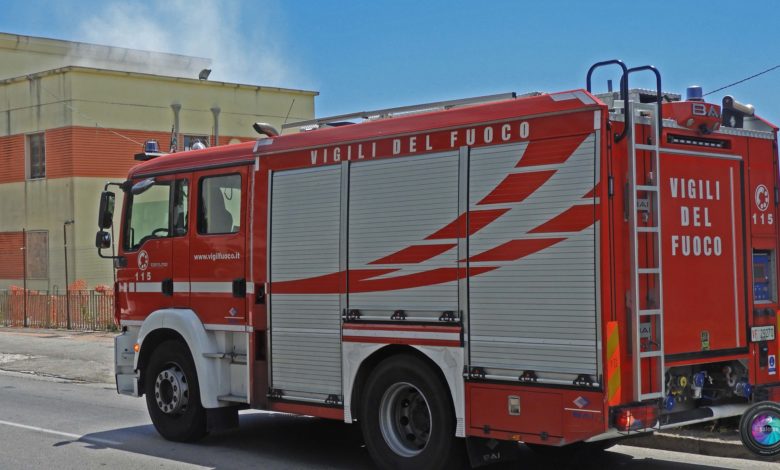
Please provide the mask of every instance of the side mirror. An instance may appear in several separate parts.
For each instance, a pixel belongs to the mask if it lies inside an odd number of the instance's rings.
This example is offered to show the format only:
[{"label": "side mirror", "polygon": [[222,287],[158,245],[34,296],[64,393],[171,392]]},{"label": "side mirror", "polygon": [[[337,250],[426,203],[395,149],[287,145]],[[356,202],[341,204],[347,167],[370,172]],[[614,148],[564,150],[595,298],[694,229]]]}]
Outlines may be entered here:
[{"label": "side mirror", "polygon": [[111,246],[111,236],[109,232],[101,231],[96,232],[95,245],[98,249],[98,250],[110,248]]},{"label": "side mirror", "polygon": [[98,218],[98,225],[100,229],[107,229],[112,227],[115,204],[115,193],[108,191],[103,191],[101,195]]},{"label": "side mirror", "polygon": [[134,195],[138,195],[144,192],[156,183],[154,178],[147,178],[135,184],[131,188],[131,193]]}]

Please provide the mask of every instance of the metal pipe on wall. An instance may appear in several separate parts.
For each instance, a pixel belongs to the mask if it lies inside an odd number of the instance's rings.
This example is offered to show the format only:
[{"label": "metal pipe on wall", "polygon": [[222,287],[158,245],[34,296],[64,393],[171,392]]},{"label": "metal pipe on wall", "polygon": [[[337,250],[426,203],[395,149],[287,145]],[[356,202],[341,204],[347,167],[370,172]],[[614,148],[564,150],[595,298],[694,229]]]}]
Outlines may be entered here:
[{"label": "metal pipe on wall", "polygon": [[213,116],[214,147],[219,145],[219,116],[221,109],[217,106],[210,108]]},{"label": "metal pipe on wall", "polygon": [[66,300],[66,328],[71,330],[71,320],[70,297],[69,283],[68,266],[68,255],[67,232],[66,227],[74,223],[74,220],[66,220],[63,224],[64,255],[65,271],[65,278]]},{"label": "metal pipe on wall", "polygon": [[180,121],[179,117],[181,108],[181,104],[177,103],[174,103],[170,105],[173,111],[174,115],[174,126],[173,133],[175,137],[176,144],[176,148],[171,148],[170,151],[173,152],[177,151],[178,149],[180,138],[179,131],[180,133]]},{"label": "metal pipe on wall", "polygon": [[23,254],[23,316],[23,327],[28,327],[27,310],[27,240],[26,229],[22,229],[23,237],[23,244],[22,248]]}]

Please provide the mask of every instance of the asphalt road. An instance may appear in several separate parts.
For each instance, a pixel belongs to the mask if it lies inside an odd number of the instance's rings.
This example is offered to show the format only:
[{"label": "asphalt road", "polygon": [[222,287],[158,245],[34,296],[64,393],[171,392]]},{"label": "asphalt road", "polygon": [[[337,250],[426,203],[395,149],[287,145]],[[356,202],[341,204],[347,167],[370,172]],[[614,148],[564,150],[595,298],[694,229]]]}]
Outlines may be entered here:
[{"label": "asphalt road", "polygon": [[[363,444],[358,427],[333,421],[274,413],[250,412],[241,415],[239,430],[215,434],[196,444],[171,443],[158,436],[147,417],[144,400],[117,395],[111,385],[83,383],[13,372],[0,372],[0,468],[5,469],[36,469],[40,468],[85,469],[127,468],[140,469],[244,469],[255,468],[270,469],[325,468],[360,469],[373,468]],[[776,464],[710,457],[617,445],[591,462],[575,462],[570,468],[704,470],[718,468],[752,469],[777,468]],[[545,469],[553,467],[560,470],[565,466],[541,459],[529,450],[523,450],[522,463],[506,464],[490,469]]]}]

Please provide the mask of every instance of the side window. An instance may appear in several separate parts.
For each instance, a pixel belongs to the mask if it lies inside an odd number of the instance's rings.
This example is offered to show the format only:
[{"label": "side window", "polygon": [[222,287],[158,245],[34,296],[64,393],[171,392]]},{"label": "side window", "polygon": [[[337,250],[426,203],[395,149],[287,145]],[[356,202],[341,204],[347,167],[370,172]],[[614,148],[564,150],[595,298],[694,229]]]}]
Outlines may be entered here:
[{"label": "side window", "polygon": [[198,234],[223,234],[236,233],[240,230],[241,220],[241,176],[237,174],[203,177],[199,183],[198,220]]},{"label": "side window", "polygon": [[148,189],[140,194],[132,196],[127,216],[129,220],[126,226],[124,245],[125,250],[132,251],[136,250],[149,238],[169,237],[170,189],[170,183],[156,183]]},{"label": "side window", "polygon": [[175,181],[173,200],[173,215],[172,219],[173,225],[173,235],[174,237],[186,235],[188,231],[188,217],[189,191],[188,180],[184,179]]}]

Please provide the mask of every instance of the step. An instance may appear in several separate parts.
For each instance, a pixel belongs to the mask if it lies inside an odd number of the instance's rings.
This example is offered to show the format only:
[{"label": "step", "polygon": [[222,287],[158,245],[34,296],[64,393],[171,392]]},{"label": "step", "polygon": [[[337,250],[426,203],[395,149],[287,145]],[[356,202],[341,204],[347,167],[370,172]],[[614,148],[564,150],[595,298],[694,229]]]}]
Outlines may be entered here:
[{"label": "step", "polygon": [[637,232],[644,233],[659,233],[660,229],[656,226],[652,227],[644,226],[639,226],[636,228]]},{"label": "step", "polygon": [[247,364],[247,354],[217,353],[203,353],[203,357],[214,359],[218,359],[231,360],[232,363],[241,364]]},{"label": "step", "polygon": [[640,394],[639,397],[639,401],[650,399],[664,398],[665,396],[663,392],[652,392],[650,393],[644,394]]},{"label": "step", "polygon": [[242,403],[247,403],[249,402],[247,397],[243,396],[231,395],[222,395],[217,397],[218,400],[221,401],[235,402]]},{"label": "step", "polygon": [[635,191],[648,191],[653,192],[658,191],[658,186],[656,185],[636,185],[635,189],[637,190]]}]

